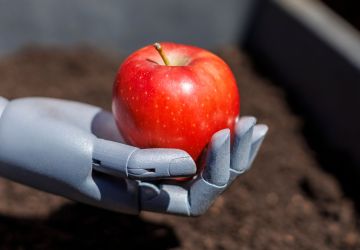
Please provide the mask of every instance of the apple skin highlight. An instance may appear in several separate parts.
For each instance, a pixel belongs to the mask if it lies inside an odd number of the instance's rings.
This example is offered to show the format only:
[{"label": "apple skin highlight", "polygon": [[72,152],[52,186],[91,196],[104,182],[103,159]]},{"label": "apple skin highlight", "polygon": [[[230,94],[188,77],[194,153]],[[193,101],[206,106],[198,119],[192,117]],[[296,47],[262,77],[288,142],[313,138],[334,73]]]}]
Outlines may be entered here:
[{"label": "apple skin highlight", "polygon": [[122,64],[118,70],[114,84],[112,109],[118,127],[127,143],[142,148],[175,148],[187,151],[195,161],[211,139],[212,135],[221,129],[228,128],[233,132],[240,108],[240,98],[235,78],[229,67],[221,58],[206,50],[192,46],[166,42],[161,42],[161,47],[169,62],[169,65],[165,65],[164,61],[152,44],[138,50],[129,56]]}]

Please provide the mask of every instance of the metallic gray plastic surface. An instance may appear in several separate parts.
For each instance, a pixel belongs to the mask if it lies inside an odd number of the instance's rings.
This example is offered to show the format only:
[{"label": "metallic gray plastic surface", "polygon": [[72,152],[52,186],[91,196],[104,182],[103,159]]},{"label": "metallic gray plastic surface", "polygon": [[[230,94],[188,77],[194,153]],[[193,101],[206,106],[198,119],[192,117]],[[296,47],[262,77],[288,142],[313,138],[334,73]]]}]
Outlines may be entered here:
[{"label": "metallic gray plastic surface", "polygon": [[96,170],[116,176],[126,178],[146,180],[177,176],[178,177],[193,175],[196,173],[196,166],[192,159],[188,154],[181,150],[171,149],[141,149],[127,145],[111,141],[101,139],[97,139],[94,144],[93,155],[93,165]]},{"label": "metallic gray plastic surface", "polygon": [[238,122],[236,126],[235,143],[230,150],[230,141],[229,130],[225,129],[215,133],[209,146],[204,170],[194,179],[188,182],[182,183],[180,182],[157,185],[146,183],[140,183],[140,189],[141,209],[144,210],[165,213],[170,213],[191,216],[198,216],[204,214],[218,196],[240,175],[250,168],[252,162],[256,155],[268,129],[266,125],[255,125],[256,121],[255,117],[243,117]]},{"label": "metallic gray plastic surface", "polygon": [[49,192],[57,194],[85,203],[124,213],[137,213],[143,210],[192,216],[203,214],[222,191],[244,170],[248,169],[258,150],[267,130],[266,125],[255,125],[255,119],[250,117],[241,118],[237,125],[236,141],[230,151],[230,138],[228,129],[217,132],[213,137],[209,146],[204,171],[186,182],[171,181],[170,179],[152,183],[148,180],[184,176],[192,176],[196,170],[195,163],[186,152],[176,149],[139,149],[122,143],[122,137],[117,131],[115,123],[111,114],[97,107],[75,102],[46,98],[26,98],[10,101],[0,98],[0,175],[18,182]]}]

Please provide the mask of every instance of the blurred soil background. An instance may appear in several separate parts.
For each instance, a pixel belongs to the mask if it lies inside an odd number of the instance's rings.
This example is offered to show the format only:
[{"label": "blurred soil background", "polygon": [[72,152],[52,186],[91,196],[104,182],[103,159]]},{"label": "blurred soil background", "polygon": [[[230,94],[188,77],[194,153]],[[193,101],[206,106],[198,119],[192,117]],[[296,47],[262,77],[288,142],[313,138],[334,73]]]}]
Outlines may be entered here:
[{"label": "blurred soil background", "polygon": [[[226,47],[215,51],[227,61],[234,71],[241,91],[241,115],[252,115],[258,118],[258,122],[267,124],[271,129],[251,170],[242,176],[220,197],[206,214],[198,218],[187,218],[149,213],[143,213],[139,216],[130,216],[97,209],[29,188],[0,178],[0,249],[69,249],[74,248],[97,249],[237,249],[251,250],[276,249],[360,249],[359,211],[356,198],[349,190],[356,190],[351,181],[346,188],[343,181],[327,170],[329,166],[337,163],[322,160],[324,152],[320,152],[316,144],[316,134],[307,132],[306,121],[288,104],[292,101],[278,86],[257,73],[251,65],[251,60],[235,47]],[[67,49],[30,47],[0,59],[0,94],[10,99],[29,96],[43,96],[69,99],[97,105],[110,111],[112,84],[117,68],[123,58],[116,58],[88,47]],[[338,168],[347,168],[346,161],[340,161]]]},{"label": "blurred soil background", "polygon": [[336,12],[349,22],[356,28],[360,30],[360,17],[359,12],[360,6],[360,2],[356,0],[321,0]]}]

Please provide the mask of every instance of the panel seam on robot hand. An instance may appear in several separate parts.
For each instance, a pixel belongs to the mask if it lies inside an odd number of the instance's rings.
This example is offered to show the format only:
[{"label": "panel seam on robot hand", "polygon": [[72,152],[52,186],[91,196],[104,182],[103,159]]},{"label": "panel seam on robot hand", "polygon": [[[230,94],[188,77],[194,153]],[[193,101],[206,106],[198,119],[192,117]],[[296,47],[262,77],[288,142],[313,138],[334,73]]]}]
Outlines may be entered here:
[{"label": "panel seam on robot hand", "polygon": [[230,169],[230,172],[232,172],[237,175],[239,175],[244,173],[249,169],[246,168],[240,171],[234,169]]},{"label": "panel seam on robot hand", "polygon": [[203,173],[201,173],[200,176],[203,181],[209,185],[215,188],[220,189],[224,188],[228,185],[227,184],[226,182],[225,184],[220,186],[212,183],[208,181],[203,177]]},{"label": "panel seam on robot hand", "polygon": [[125,169],[126,173],[126,177],[130,177],[129,176],[128,170],[129,162],[132,156],[136,151],[140,150],[139,148],[135,148],[129,155],[126,161]]},{"label": "panel seam on robot hand", "polygon": [[128,178],[129,174],[128,170],[129,160],[135,151],[140,150],[135,147],[111,141],[100,139],[96,139],[93,150],[93,165],[95,169],[101,172],[112,175],[117,176],[124,178]]}]

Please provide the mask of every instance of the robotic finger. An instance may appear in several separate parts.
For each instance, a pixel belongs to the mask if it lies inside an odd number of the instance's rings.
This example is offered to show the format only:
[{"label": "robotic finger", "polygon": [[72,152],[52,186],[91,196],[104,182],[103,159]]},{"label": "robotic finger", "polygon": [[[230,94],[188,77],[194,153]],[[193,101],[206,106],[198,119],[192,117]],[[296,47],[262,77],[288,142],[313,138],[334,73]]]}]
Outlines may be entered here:
[{"label": "robotic finger", "polygon": [[231,151],[230,140],[230,132],[227,128],[214,134],[208,148],[205,167],[202,172],[195,179],[184,184],[172,183],[156,185],[153,183],[142,182],[139,184],[140,192],[140,210],[174,214],[186,216],[198,216],[204,214],[211,205],[222,192],[239,176],[247,170],[248,170],[259,149],[268,129],[266,125],[255,125],[256,121],[255,117],[245,117],[240,119],[237,125],[233,146]]},{"label": "robotic finger", "polygon": [[6,105],[7,105],[8,101],[8,100],[2,97],[0,97],[0,118],[3,111],[4,110]]},{"label": "robotic finger", "polygon": [[181,150],[173,149],[142,149],[119,143],[101,139],[97,139],[94,144],[93,155],[93,166],[95,170],[112,175],[127,178],[141,180],[151,180],[163,178],[178,177],[186,177],[194,175],[196,172],[196,166],[190,155]]}]

